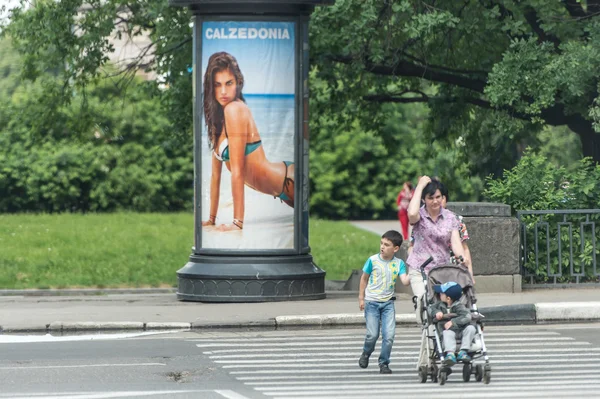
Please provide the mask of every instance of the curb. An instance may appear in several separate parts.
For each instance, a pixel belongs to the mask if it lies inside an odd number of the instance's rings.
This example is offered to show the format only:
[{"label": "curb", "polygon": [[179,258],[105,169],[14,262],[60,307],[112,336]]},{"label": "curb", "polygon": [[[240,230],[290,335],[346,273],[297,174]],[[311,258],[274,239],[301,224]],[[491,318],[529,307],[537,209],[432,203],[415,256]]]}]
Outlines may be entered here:
[{"label": "curb", "polygon": [[149,331],[172,330],[190,330],[193,323],[185,322],[150,322],[146,323],[140,322],[66,322],[56,321],[46,325],[37,327],[13,328],[3,328],[0,325],[0,333],[60,333],[64,332],[68,333],[85,332],[101,332],[105,331],[109,332],[124,331]]},{"label": "curb", "polygon": [[537,318],[536,308],[535,304],[520,304],[516,305],[503,305],[488,307],[482,307],[478,311],[486,317],[482,320],[485,324],[502,325],[536,324]]},{"label": "curb", "polygon": [[[336,326],[353,326],[364,325],[365,321],[363,313],[353,313],[351,314],[337,314],[319,315],[297,316],[279,316],[275,318],[276,326],[279,328],[303,326],[307,327]],[[396,314],[396,325],[416,325],[416,316],[413,312],[406,314]]]},{"label": "curb", "polygon": [[540,322],[544,323],[560,321],[571,321],[575,322],[580,321],[595,321],[600,320],[600,302],[570,302],[568,303],[541,303],[535,304],[537,320]]},{"label": "curb", "polygon": [[[310,315],[286,315],[264,320],[233,322],[212,322],[208,323],[196,322],[69,322],[57,321],[37,327],[15,328],[0,328],[0,333],[60,333],[95,332],[179,330],[183,331],[224,329],[269,330],[292,328],[332,328],[348,326],[363,326],[365,322],[363,312],[357,313]],[[492,306],[480,308],[480,313],[484,315],[484,323],[488,325],[509,325],[542,324],[572,322],[600,322],[600,302],[563,302],[561,303],[546,303]],[[396,314],[396,323],[400,326],[417,326],[415,313]]]},{"label": "curb", "polygon": [[[600,321],[600,302],[564,302],[562,303],[544,303],[530,304],[502,305],[480,308],[479,312],[486,317],[482,321],[488,325],[511,325],[542,324],[572,322],[595,322]],[[348,325],[359,326],[365,323],[363,313],[315,315],[303,316],[279,316],[275,318],[277,328],[294,327],[316,327]],[[403,325],[416,326],[416,317],[414,313],[396,315],[396,325]]]},{"label": "curb", "polygon": [[178,288],[123,288],[105,289],[83,288],[81,289],[27,289],[23,290],[13,289],[0,289],[0,297],[5,296],[23,296],[27,297],[44,296],[98,296],[105,295],[128,294],[175,294]]}]

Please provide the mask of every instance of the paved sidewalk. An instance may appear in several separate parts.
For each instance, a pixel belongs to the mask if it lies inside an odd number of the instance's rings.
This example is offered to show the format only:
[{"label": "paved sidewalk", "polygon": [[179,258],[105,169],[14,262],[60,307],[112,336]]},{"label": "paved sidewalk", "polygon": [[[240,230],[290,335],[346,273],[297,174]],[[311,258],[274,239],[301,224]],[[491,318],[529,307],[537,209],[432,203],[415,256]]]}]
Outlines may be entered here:
[{"label": "paved sidewalk", "polygon": [[[158,293],[52,296],[0,296],[0,323],[4,333],[26,332],[54,332],[82,330],[149,330],[163,328],[281,328],[299,326],[323,326],[358,325],[365,322],[358,308],[357,293],[339,292],[329,292],[325,300],[254,303],[228,303],[216,304],[178,301],[174,293]],[[591,288],[567,289],[537,289],[515,294],[478,294],[478,306],[489,322],[510,324],[575,321],[600,321],[600,290]],[[396,303],[397,320],[401,323],[415,324],[413,306],[408,295],[400,294]]]}]

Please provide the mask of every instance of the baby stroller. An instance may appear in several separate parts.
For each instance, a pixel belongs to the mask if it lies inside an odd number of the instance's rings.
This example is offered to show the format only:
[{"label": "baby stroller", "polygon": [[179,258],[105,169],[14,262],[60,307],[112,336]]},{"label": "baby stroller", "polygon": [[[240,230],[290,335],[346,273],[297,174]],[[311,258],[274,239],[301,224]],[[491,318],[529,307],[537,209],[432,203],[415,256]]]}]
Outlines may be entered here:
[{"label": "baby stroller", "polygon": [[[483,321],[484,316],[478,312],[476,304],[477,300],[471,278],[467,269],[460,265],[451,265],[439,266],[431,270],[427,276],[423,268],[430,262],[426,262],[421,267],[421,271],[425,285],[425,293],[421,301],[414,304],[419,307],[423,321],[420,354],[417,365],[418,373],[421,383],[426,383],[428,375],[434,383],[439,381],[440,385],[444,385],[452,369],[443,365],[444,354],[438,329],[436,325],[438,321],[430,317],[427,311],[428,305],[440,300],[438,295],[434,292],[433,286],[451,281],[458,283],[463,289],[463,294],[460,300],[471,312],[472,319],[471,324],[475,326],[476,332],[472,345],[468,353],[471,358],[470,362],[464,362],[462,371],[463,381],[469,382],[473,373],[477,382],[483,381],[485,385],[490,383],[491,375],[491,368],[484,340],[483,332],[484,328]],[[448,314],[438,323],[444,323],[455,315]],[[483,364],[476,364],[476,360],[483,358]],[[427,365],[423,365],[425,356],[427,360]]]}]

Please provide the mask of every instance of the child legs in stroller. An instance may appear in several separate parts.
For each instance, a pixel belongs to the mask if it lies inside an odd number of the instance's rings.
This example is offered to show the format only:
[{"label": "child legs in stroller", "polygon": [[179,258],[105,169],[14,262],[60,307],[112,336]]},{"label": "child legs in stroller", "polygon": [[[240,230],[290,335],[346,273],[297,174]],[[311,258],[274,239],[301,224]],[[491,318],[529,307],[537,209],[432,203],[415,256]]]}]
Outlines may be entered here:
[{"label": "child legs in stroller", "polygon": [[[467,362],[471,360],[468,354],[470,350],[476,331],[475,327],[472,325],[468,325],[462,330],[464,331],[458,333],[458,337],[455,331],[448,329],[443,331],[442,335],[443,337],[443,345],[444,351],[447,355],[445,358],[445,365],[450,366],[455,365],[456,360]],[[461,345],[459,354],[457,359],[455,357],[457,338],[461,339]]]}]

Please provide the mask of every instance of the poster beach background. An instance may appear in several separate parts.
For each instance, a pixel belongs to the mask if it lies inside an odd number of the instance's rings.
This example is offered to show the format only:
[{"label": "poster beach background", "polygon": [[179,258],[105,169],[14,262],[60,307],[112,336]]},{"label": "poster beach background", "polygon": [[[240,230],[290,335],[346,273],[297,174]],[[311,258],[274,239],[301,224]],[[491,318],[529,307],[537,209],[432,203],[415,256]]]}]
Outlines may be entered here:
[{"label": "poster beach background", "polygon": [[[202,78],[205,73],[209,56],[216,52],[225,51],[236,57],[245,81],[243,95],[256,123],[267,159],[271,162],[295,161],[294,135],[295,127],[295,78],[294,23],[286,22],[204,22],[202,30]],[[294,209],[279,200],[245,186],[245,213],[243,230],[222,232],[211,226],[202,227],[202,247],[214,249],[294,249]],[[201,173],[202,184],[201,201],[202,220],[208,220],[210,211],[210,187],[212,152],[209,147],[206,127],[202,118]],[[231,187],[231,173],[223,166],[217,224],[231,223],[233,217],[233,201]]]}]

